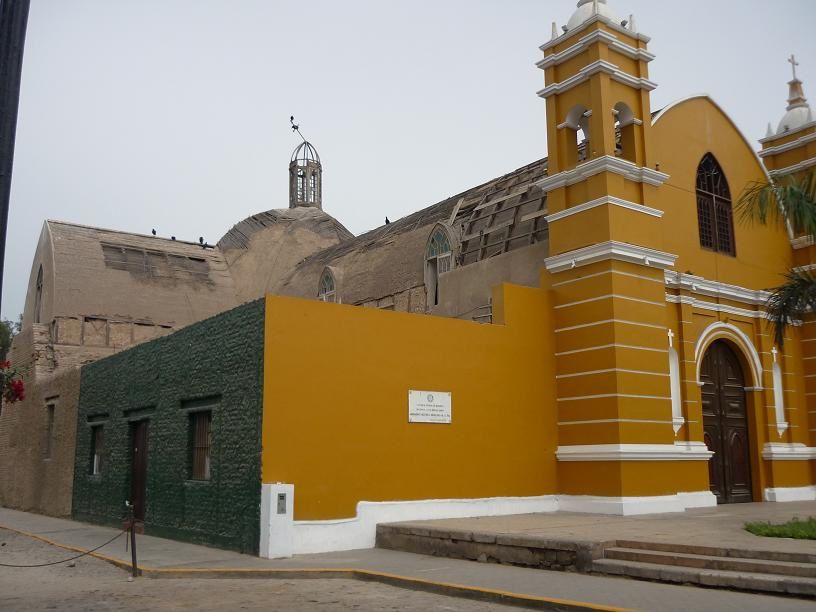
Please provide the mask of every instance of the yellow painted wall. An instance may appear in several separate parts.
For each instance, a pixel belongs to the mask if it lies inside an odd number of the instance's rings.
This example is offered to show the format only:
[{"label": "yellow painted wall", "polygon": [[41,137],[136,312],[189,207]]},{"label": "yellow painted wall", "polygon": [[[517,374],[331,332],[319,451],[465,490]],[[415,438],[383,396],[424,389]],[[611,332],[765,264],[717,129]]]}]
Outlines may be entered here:
[{"label": "yellow painted wall", "polygon": [[751,182],[765,180],[765,174],[752,149],[726,115],[709,98],[699,97],[683,102],[666,111],[654,124],[652,134],[655,156],[661,171],[670,175],[670,179],[658,190],[658,201],[647,203],[665,211],[662,226],[663,250],[679,256],[674,269],[710,279],[753,289],[763,289],[781,284],[783,272],[789,269],[792,256],[789,238],[781,227],[744,224],[735,214],[736,258],[700,248],[696,207],[695,182],[698,164],[707,152],[711,152],[721,165],[728,181],[733,202],[736,203],[744,188]]},{"label": "yellow painted wall", "polygon": [[[548,291],[505,285],[494,290],[494,325],[271,296],[266,299],[265,360],[262,474],[264,483],[285,482],[295,484],[295,520],[354,517],[358,500],[371,501],[540,495],[556,493],[556,432],[553,349]],[[452,391],[452,425],[408,424],[408,390]]]}]

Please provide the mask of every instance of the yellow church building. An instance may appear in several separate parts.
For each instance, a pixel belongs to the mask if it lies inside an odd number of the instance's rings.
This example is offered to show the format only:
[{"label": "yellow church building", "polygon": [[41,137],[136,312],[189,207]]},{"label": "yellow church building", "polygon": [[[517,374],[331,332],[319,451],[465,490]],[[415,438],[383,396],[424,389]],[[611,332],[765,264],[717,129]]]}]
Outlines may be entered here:
[{"label": "yellow church building", "polygon": [[[816,499],[816,319],[811,313],[789,326],[783,347],[775,344],[766,309],[769,292],[792,267],[816,266],[815,240],[772,225],[742,223],[734,210],[745,187],[816,167],[816,121],[795,71],[785,115],[756,151],[720,106],[703,94],[652,110],[649,38],[630,20],[617,19],[605,0],[581,0],[569,22],[540,47],[549,157],[356,238],[322,210],[321,161],[308,142],[293,155],[290,211],[269,211],[241,222],[203,256],[195,246],[74,226],[90,258],[98,251],[98,269],[80,282],[106,274],[123,289],[139,274],[141,293],[155,281],[150,257],[177,257],[193,272],[175,279],[193,296],[205,290],[192,278],[208,278],[206,312],[185,315],[180,301],[173,323],[156,312],[123,320],[94,319],[98,342],[84,365],[73,407],[76,429],[72,514],[81,519],[106,521],[124,490],[139,499],[146,530],[232,547],[271,557],[373,546],[375,524],[400,520],[558,511],[622,514],[669,512],[728,503]],[[57,354],[84,355],[85,331],[63,342],[63,329],[86,329],[88,316],[60,305],[60,241],[45,237],[34,263],[23,325]],[[241,390],[214,366],[195,362],[216,333],[232,325],[248,331],[219,343],[219,358],[241,369]],[[136,435],[160,440],[141,464],[125,452]],[[167,335],[132,348],[136,326],[151,324]],[[239,494],[221,478],[240,463],[247,483]],[[7,449],[14,414],[0,414],[0,458]],[[135,252],[143,253],[147,272],[128,268]],[[130,343],[112,345],[113,326],[129,334]],[[277,257],[287,240],[308,251]],[[155,502],[170,491],[175,515]],[[177,351],[190,368],[165,365]],[[60,380],[56,365],[37,384]],[[44,237],[70,231],[49,222]],[[240,418],[256,405],[258,419],[239,424]],[[9,499],[0,470],[0,501]],[[188,324],[248,301],[212,319]],[[249,449],[245,465],[235,448]],[[193,520],[202,507],[213,513]]]}]

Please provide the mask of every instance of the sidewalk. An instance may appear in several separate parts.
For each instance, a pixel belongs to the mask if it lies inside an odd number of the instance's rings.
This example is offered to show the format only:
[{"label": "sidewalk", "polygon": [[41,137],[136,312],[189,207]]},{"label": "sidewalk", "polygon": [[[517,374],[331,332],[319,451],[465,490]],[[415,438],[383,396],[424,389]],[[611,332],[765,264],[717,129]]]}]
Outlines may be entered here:
[{"label": "sidewalk", "polygon": [[[136,537],[139,564],[145,575],[155,577],[236,577],[281,578],[331,577],[376,580],[394,585],[495,602],[503,602],[536,609],[583,610],[636,609],[686,612],[690,609],[712,609],[744,612],[774,610],[811,610],[813,603],[808,601],[688,587],[470,562],[376,549],[300,556],[284,560],[270,560],[153,537],[140,535]],[[27,534],[73,550],[86,551],[113,537],[118,530],[109,528],[0,508],[0,527]],[[93,555],[124,566],[130,566],[130,552],[125,553],[123,536]],[[59,549],[55,549],[55,560],[61,558]]]}]

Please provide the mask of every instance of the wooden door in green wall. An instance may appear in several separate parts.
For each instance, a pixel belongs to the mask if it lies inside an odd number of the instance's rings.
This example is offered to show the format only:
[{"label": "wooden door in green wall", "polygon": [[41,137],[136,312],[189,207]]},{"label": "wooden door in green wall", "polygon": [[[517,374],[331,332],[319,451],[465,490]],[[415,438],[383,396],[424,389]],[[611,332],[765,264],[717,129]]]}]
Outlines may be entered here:
[{"label": "wooden door in green wall", "polygon": [[131,455],[132,459],[131,468],[131,497],[130,501],[133,506],[134,518],[143,521],[145,516],[146,487],[147,475],[148,433],[148,420],[142,420],[131,423]]}]

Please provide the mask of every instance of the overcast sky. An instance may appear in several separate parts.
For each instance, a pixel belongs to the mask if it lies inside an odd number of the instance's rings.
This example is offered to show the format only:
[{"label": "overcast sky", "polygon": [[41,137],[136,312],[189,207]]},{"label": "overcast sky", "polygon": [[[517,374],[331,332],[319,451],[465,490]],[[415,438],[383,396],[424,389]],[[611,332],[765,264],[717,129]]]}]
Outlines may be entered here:
[{"label": "overcast sky", "polygon": [[[298,140],[289,129],[289,115],[294,114],[305,136],[316,145],[324,166],[324,209],[357,234],[397,218],[546,155],[545,104],[534,93],[543,86],[543,73],[533,65],[541,56],[538,46],[550,38],[552,20],[564,25],[576,6],[573,0],[32,0],[25,52],[6,257],[2,317],[15,319],[22,309],[36,243],[45,218],[132,231],[216,242],[232,225],[255,212],[288,206],[288,161]],[[785,58],[796,52],[806,91],[816,99],[816,2],[809,0],[609,0],[609,5],[622,19],[634,12],[639,30],[652,37],[651,78],[660,85],[652,94],[652,109],[695,93],[708,92],[724,107],[752,142],[764,136],[768,121],[778,122],[785,110],[790,67]]]}]

